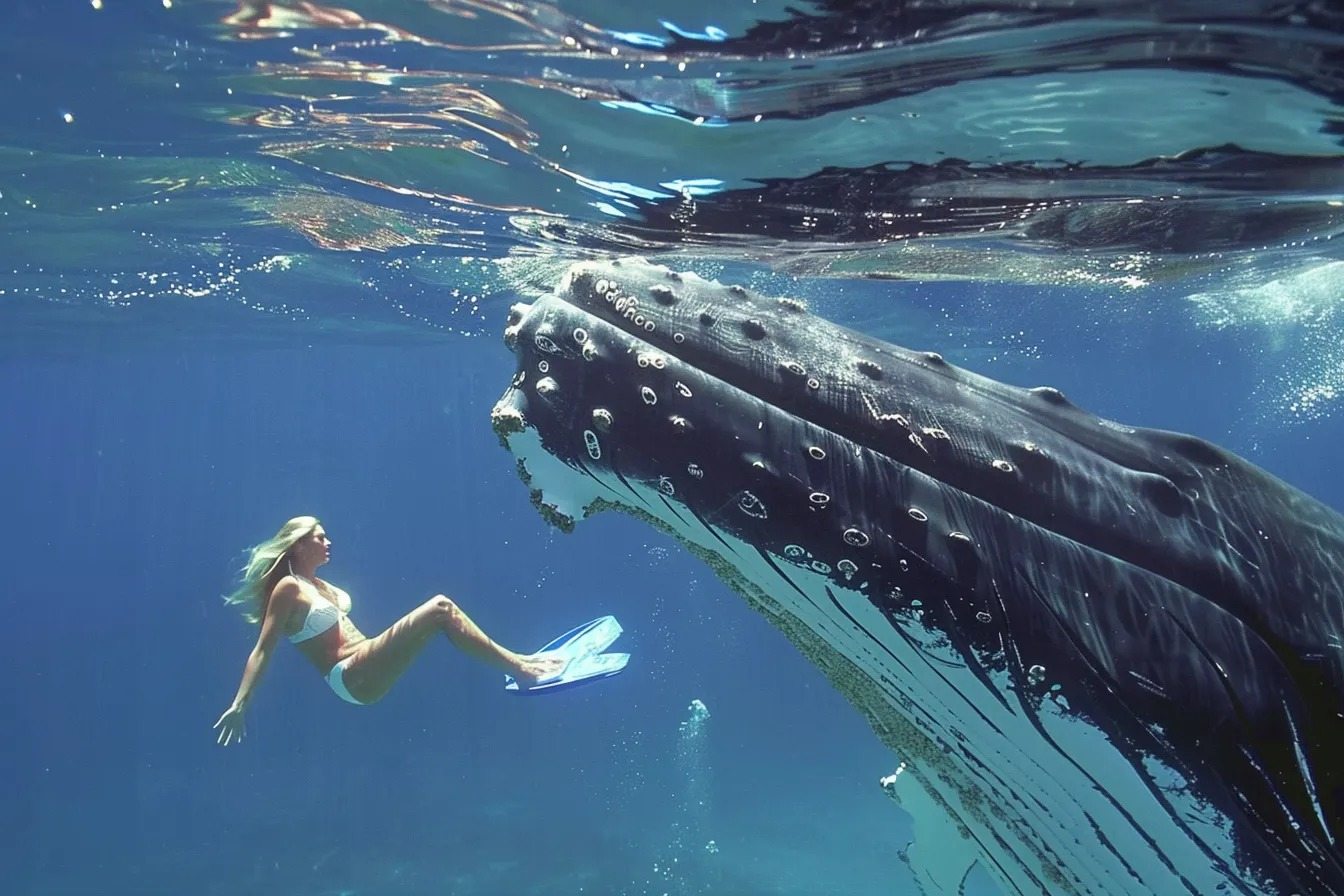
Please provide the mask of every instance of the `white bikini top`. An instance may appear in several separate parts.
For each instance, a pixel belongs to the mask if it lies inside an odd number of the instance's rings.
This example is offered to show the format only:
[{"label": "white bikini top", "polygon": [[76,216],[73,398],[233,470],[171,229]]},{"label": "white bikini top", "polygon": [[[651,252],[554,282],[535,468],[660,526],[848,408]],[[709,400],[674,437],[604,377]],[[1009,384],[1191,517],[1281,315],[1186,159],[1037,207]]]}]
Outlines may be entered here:
[{"label": "white bikini top", "polygon": [[[302,584],[307,585],[313,598],[300,630],[289,636],[289,640],[296,644],[317,637],[336,625],[345,612],[320,592],[314,582],[295,574],[294,578]],[[338,599],[349,608],[351,602],[348,594],[335,586],[329,586],[336,591]]]}]

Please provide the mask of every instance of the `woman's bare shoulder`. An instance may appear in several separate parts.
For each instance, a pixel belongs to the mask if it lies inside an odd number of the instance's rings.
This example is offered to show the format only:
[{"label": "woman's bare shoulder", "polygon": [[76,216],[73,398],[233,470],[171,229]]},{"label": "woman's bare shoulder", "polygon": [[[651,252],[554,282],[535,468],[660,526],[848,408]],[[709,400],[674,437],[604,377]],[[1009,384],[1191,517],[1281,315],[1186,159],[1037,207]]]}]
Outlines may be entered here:
[{"label": "woman's bare shoulder", "polygon": [[265,603],[263,614],[263,631],[267,626],[276,625],[284,628],[292,615],[303,603],[299,584],[295,577],[286,575],[274,584]]},{"label": "woman's bare shoulder", "polygon": [[297,577],[289,574],[279,579],[273,587],[270,596],[272,603],[279,602],[276,606],[297,602],[301,593],[301,588]]}]

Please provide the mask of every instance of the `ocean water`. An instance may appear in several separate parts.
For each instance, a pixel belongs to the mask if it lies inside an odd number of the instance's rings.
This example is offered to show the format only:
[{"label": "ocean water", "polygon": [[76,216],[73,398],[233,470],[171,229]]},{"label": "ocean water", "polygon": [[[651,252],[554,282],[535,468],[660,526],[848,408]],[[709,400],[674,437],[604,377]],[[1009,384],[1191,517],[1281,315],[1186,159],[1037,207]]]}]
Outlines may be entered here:
[{"label": "ocean water", "polygon": [[[804,300],[820,315],[1016,385],[1057,385],[1080,406],[1110,419],[1200,434],[1344,510],[1337,446],[1344,437],[1344,294],[1343,21],[1331,5],[1231,3],[512,3],[477,0],[319,4],[75,1],[10,3],[0,16],[0,539],[11,644],[2,654],[0,858],[9,894],[669,894],[899,894],[915,892],[903,858],[911,822],[876,783],[901,761],[784,638],[675,543],[633,519],[604,514],[563,535],[542,521],[488,421],[515,368],[501,335],[509,306],[556,279],[568,260],[630,253]],[[434,644],[381,704],[359,710],[339,702],[293,649],[279,650],[253,703],[243,745],[219,748],[210,727],[231,698],[255,632],[220,603],[246,548],[301,512],[320,516],[335,544],[325,576],[354,595],[354,620],[372,634],[435,592],[448,593],[501,643],[528,650],[594,615],[617,614],[631,666],[615,680],[540,699],[507,696],[500,676]],[[999,892],[978,873],[966,893]]]}]

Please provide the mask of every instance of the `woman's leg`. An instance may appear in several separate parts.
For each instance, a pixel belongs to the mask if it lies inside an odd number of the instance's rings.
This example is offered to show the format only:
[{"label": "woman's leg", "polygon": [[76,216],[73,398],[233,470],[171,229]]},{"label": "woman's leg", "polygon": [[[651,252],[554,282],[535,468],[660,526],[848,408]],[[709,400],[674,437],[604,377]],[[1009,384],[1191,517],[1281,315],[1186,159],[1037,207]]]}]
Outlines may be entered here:
[{"label": "woman's leg", "polygon": [[384,696],[435,635],[441,632],[457,647],[473,658],[517,676],[535,678],[558,671],[559,661],[522,656],[498,645],[446,596],[438,595],[409,613],[379,635],[362,643],[344,674],[345,687],[361,702],[372,703]]}]

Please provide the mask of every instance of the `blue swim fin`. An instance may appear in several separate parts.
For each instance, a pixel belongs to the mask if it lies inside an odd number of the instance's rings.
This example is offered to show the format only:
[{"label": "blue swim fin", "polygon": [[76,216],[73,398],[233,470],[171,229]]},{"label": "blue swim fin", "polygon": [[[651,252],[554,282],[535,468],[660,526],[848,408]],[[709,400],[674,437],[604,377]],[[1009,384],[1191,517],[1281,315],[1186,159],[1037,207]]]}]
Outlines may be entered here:
[{"label": "blue swim fin", "polygon": [[626,653],[603,653],[624,631],[613,616],[604,616],[577,627],[559,636],[538,650],[538,654],[554,654],[565,660],[564,668],[556,675],[528,686],[523,686],[511,676],[505,676],[505,689],[518,694],[536,694],[565,689],[618,674],[625,668],[630,655]]}]

